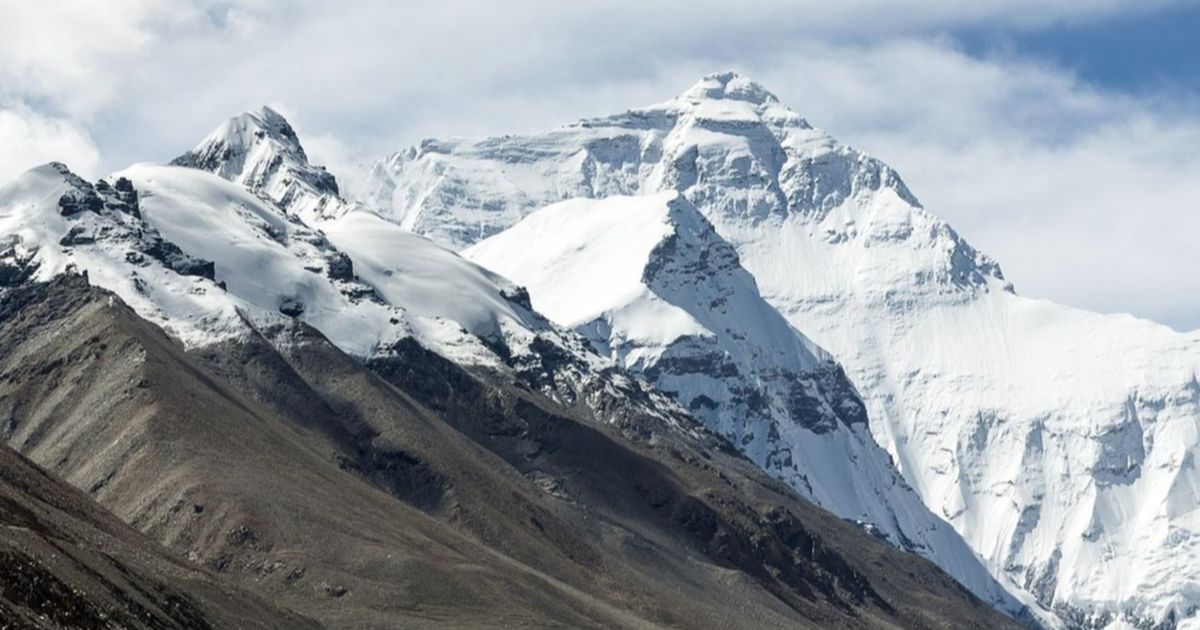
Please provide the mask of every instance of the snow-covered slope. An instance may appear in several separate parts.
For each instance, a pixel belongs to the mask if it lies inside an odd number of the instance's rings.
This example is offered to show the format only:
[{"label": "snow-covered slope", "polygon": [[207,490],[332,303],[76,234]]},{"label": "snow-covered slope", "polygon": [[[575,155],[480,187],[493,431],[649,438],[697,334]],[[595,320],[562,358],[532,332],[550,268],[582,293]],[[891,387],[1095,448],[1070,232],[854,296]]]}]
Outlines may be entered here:
[{"label": "snow-covered slope", "polygon": [[1072,625],[1095,628],[1122,621],[1167,627],[1200,623],[1200,474],[1195,463],[1200,444],[1200,337],[1123,315],[1102,316],[1016,295],[994,262],[972,248],[944,222],[925,211],[891,168],[812,127],[760,86],[734,73],[712,74],[667,103],[573,124],[539,135],[424,142],[374,166],[363,202],[382,208],[383,216],[457,249],[504,230],[540,207],[563,199],[681,191],[737,250],[766,300],[843,364],[867,405],[872,431],[931,510],[949,520],[996,574],[1015,580]]},{"label": "snow-covered slope", "polygon": [[863,405],[840,367],[761,299],[752,277],[740,265],[735,251],[688,200],[673,192],[645,196],[570,200],[541,209],[510,228],[464,251],[464,255],[529,288],[533,307],[556,322],[574,328],[623,365],[644,375],[659,389],[672,394],[709,427],[731,439],[752,460],[814,502],[844,518],[862,523],[894,544],[927,555],[985,599],[1016,613],[1020,606],[994,582],[974,554],[948,525],[930,513],[898,474],[888,456],[871,438]]},{"label": "snow-covered slope", "polygon": [[260,110],[242,113],[226,121],[206,137],[192,150],[174,160],[172,164],[206,170],[260,193],[309,222],[342,215],[346,209],[340,197],[336,178],[322,167],[311,165],[293,129],[286,119],[271,108],[264,106]]},{"label": "snow-covered slope", "polygon": [[515,328],[538,329],[547,327],[518,302],[527,299],[520,289],[503,278],[465,260],[457,254],[425,238],[399,228],[371,213],[354,212],[339,220],[322,224],[323,231],[332,243],[343,251],[352,252],[356,277],[371,285],[387,303],[403,305],[410,314],[422,317],[451,319],[472,334],[483,338],[496,338]]},{"label": "snow-covered slope", "polygon": [[64,164],[52,163],[28,171],[0,189],[0,285],[11,286],[31,279],[46,280],[72,267],[88,273],[92,281],[112,289],[147,318],[165,328],[186,343],[198,344],[238,334],[243,329],[237,311],[240,303],[218,286],[212,261],[188,256],[143,218],[139,196],[128,179],[117,179],[115,187],[107,182],[92,185],[70,172]]},{"label": "snow-covered slope", "polygon": [[[37,279],[48,279],[72,266],[88,273],[92,282],[116,292],[143,315],[194,347],[246,332],[246,318],[263,325],[286,322],[294,316],[322,330],[335,343],[355,356],[368,357],[411,335],[462,360],[485,362],[491,353],[483,342],[459,326],[450,310],[440,316],[417,315],[379,297],[374,286],[357,279],[349,256],[338,250],[321,234],[240,186],[199,170],[170,166],[137,165],[115,176],[115,187],[102,180],[94,186],[76,176],[59,163],[34,168],[0,190],[0,234],[5,235],[4,254],[12,269],[26,269]],[[117,198],[122,187],[128,190],[128,204]],[[80,206],[68,203],[75,198],[85,200]],[[457,270],[446,267],[446,278]]]},{"label": "snow-covered slope", "polygon": [[[557,328],[529,308],[527,294],[509,282],[424,239],[362,212],[328,224],[333,241],[265,198],[207,172],[175,166],[138,165],[96,185],[83,180],[59,163],[33,169],[0,189],[0,289],[30,280],[45,280],[72,268],[88,273],[91,282],[115,292],[143,316],[164,328],[190,347],[200,347],[268,327],[289,326],[293,318],[314,326],[346,352],[366,360],[391,357],[410,339],[458,364],[515,378],[525,386],[569,403],[598,390],[680,427],[684,412],[668,399],[627,376],[593,351],[584,338]],[[342,251],[335,243],[354,245]]]},{"label": "snow-covered slope", "polygon": [[[865,416],[856,396],[826,354],[793,329],[759,297],[753,280],[740,266],[734,249],[718,237],[694,205],[673,192],[647,196],[565,201],[540,210],[509,229],[464,251],[463,255],[529,288],[533,307],[557,323],[582,332],[603,353],[650,378],[658,388],[671,393],[711,427],[728,437],[755,461],[820,503],[836,507],[842,504],[858,509],[833,510],[847,517],[879,522],[892,531],[894,518],[869,518],[869,509],[886,506],[873,495],[865,506],[856,489],[842,482],[854,482],[856,470],[848,458],[841,459],[838,474],[809,474],[810,458],[791,453],[806,438],[851,432],[855,425],[865,428]],[[904,534],[887,531],[898,543]]]}]

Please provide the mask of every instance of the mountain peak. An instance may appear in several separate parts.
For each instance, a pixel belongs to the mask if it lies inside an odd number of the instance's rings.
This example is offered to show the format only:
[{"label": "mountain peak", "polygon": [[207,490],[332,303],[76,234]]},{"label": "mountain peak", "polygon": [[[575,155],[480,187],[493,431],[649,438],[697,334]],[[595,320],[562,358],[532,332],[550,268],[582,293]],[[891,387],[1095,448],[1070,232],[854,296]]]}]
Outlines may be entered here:
[{"label": "mountain peak", "polygon": [[797,373],[811,368],[826,358],[825,353],[793,330],[760,299],[753,278],[741,268],[736,250],[720,236],[698,208],[677,190],[644,195],[565,200],[538,210],[515,225],[465,251],[464,256],[528,287],[537,309],[553,321],[588,334],[596,334],[595,322],[604,320],[605,337],[593,340],[615,352],[623,346],[630,367],[652,363],[676,344],[683,344],[690,353],[698,340],[725,336],[740,316],[756,323],[754,330],[721,355],[740,356],[746,347],[754,346],[758,358],[778,352],[778,363]]},{"label": "mountain peak", "polygon": [[779,102],[778,98],[759,83],[735,71],[727,71],[708,74],[679,96],[681,100],[736,100],[745,101],[758,105],[762,105]]},{"label": "mountain peak", "polygon": [[292,126],[281,113],[267,105],[264,105],[257,110],[244,112],[238,116],[233,118],[230,122],[236,121],[240,118],[245,120],[247,128],[256,128],[273,139],[293,147],[303,155],[304,151]]},{"label": "mountain peak", "polygon": [[269,106],[264,105],[256,109],[244,111],[227,119],[204,138],[192,153],[202,152],[205,147],[215,145],[222,145],[234,150],[249,150],[256,145],[267,144],[274,144],[297,159],[307,161],[307,156],[293,127],[283,115]]},{"label": "mountain peak", "polygon": [[[284,125],[288,124],[285,117],[277,110],[268,105],[264,104],[255,112],[252,112],[264,120],[281,121]],[[243,114],[252,114],[248,111]]]},{"label": "mountain peak", "polygon": [[342,212],[346,204],[341,198],[336,178],[323,167],[311,164],[294,129],[284,116],[271,107],[265,105],[256,110],[243,112],[228,119],[209,134],[192,150],[173,160],[170,164],[205,170],[246,187],[273,200],[294,213],[309,219],[329,218]]}]

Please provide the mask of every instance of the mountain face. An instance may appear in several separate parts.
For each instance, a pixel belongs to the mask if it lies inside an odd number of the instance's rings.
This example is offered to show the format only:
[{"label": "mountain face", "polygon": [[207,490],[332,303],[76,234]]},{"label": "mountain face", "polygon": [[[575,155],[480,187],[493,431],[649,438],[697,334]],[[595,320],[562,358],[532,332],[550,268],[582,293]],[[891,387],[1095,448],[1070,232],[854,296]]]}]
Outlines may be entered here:
[{"label": "mountain face", "polygon": [[[275,603],[332,627],[463,626],[547,627],[1004,627],[1011,624],[928,562],[893,548],[797,496],[705,429],[672,401],[591,351],[586,341],[539,318],[521,292],[479,268],[415,237],[399,252],[367,239],[349,255],[338,246],[387,229],[376,223],[347,223],[327,239],[275,203],[208,173],[177,167],[137,167],[106,183],[87,183],[58,164],[35,169],[0,190],[0,234],[5,234],[0,291],[0,413],[5,441],[162,545]],[[395,302],[444,285],[443,304],[424,300],[410,310]],[[441,286],[429,279],[435,264],[448,278]]]},{"label": "mountain face", "polygon": [[865,403],[871,431],[930,509],[951,523],[996,576],[1017,583],[1072,627],[1102,627],[1112,624],[1173,627],[1195,623],[1200,605],[1200,528],[1195,460],[1200,444],[1200,337],[1123,315],[1101,315],[1018,296],[993,261],[971,247],[949,226],[923,209],[893,169],[814,128],[760,86],[731,72],[708,76],[674,100],[605,118],[586,120],[542,134],[474,140],[424,141],[373,166],[362,201],[386,218],[458,250],[502,232],[543,206],[566,200],[679,191],[736,250],[767,302],[841,363]]},{"label": "mountain face", "polygon": [[465,250],[463,255],[529,288],[533,308],[590,339],[595,347],[675,397],[710,428],[727,438],[753,461],[811,501],[901,547],[933,559],[965,585],[999,607],[1017,613],[1021,606],[991,579],[985,568],[947,524],[930,514],[870,435],[864,405],[840,367],[760,297],[753,278],[741,267],[735,248],[719,237],[696,207],[676,192],[640,196],[569,200],[538,210],[514,226]]}]

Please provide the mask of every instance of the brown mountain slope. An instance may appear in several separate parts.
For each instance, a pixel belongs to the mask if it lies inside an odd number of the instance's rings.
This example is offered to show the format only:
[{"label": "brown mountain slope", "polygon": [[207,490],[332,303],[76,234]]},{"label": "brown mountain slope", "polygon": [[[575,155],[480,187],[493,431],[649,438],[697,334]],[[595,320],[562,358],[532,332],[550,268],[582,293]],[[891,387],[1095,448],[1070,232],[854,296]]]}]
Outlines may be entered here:
[{"label": "brown mountain slope", "polygon": [[206,570],[188,564],[120,521],[78,490],[47,473],[7,447],[0,444],[0,628],[98,628],[211,629],[222,628],[269,629],[318,628],[317,624],[276,608],[257,597],[240,591]]},{"label": "brown mountain slope", "polygon": [[596,424],[582,408],[567,408],[485,374],[470,374],[413,344],[397,359],[366,369],[307,327],[273,330],[189,354],[114,297],[73,277],[14,291],[0,305],[0,428],[5,441],[75,485],[152,538],[329,627],[479,626],[680,627],[998,627],[1009,624],[926,561],[895,550],[803,501],[709,437],[682,437],[653,419],[618,413],[618,426]]}]

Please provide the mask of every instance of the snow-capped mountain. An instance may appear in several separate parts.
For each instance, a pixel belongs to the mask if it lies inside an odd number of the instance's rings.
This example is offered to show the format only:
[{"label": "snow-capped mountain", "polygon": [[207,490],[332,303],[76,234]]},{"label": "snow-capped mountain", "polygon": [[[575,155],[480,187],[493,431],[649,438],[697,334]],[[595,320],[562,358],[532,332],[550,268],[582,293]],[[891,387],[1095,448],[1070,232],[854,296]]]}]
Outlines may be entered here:
[{"label": "snow-capped mountain", "polygon": [[281,115],[265,105],[258,111],[242,113],[228,120],[203,139],[195,148],[174,160],[171,164],[209,171],[264,195],[309,222],[341,215],[345,212],[336,178],[324,168],[311,164],[290,123]]},{"label": "snow-capped mountain", "polygon": [[47,280],[72,269],[87,273],[92,283],[113,291],[144,317],[195,349],[301,320],[319,330],[344,351],[363,360],[383,360],[405,350],[408,339],[462,366],[500,375],[563,402],[585,401],[605,418],[623,405],[664,421],[671,430],[693,432],[695,426],[672,400],[629,376],[595,353],[581,336],[559,329],[529,308],[527,294],[517,286],[439,246],[361,211],[325,225],[330,238],[264,196],[202,170],[175,166],[138,165],[93,185],[56,163],[35,168],[0,189],[0,289],[29,280]]},{"label": "snow-capped mountain", "polygon": [[529,288],[532,306],[555,322],[578,331],[627,368],[642,374],[662,391],[670,393],[712,429],[725,436],[757,464],[817,504],[846,519],[859,522],[897,546],[926,555],[988,601],[1017,614],[1017,605],[987,574],[979,561],[953,530],[927,510],[870,435],[864,406],[840,367],[760,297],[753,278],[740,265],[736,250],[722,239],[694,205],[674,191],[652,195],[564,201],[536,211],[512,227],[465,250],[463,255]]},{"label": "snow-capped mountain", "polygon": [[871,430],[930,509],[947,519],[987,563],[994,575],[1014,580],[1073,627],[1121,625],[1173,627],[1200,623],[1200,475],[1194,462],[1200,446],[1200,337],[1123,315],[1099,315],[1017,295],[994,262],[968,245],[949,225],[924,210],[893,169],[812,127],[758,84],[734,73],[711,74],[674,100],[605,118],[586,120],[539,135],[423,142],[373,166],[363,200],[387,218],[453,248],[462,248],[505,230],[540,207],[567,199],[680,191],[736,249],[765,300],[841,362],[866,403]]}]

